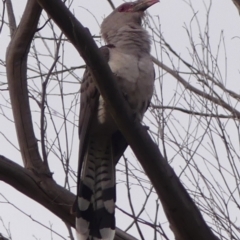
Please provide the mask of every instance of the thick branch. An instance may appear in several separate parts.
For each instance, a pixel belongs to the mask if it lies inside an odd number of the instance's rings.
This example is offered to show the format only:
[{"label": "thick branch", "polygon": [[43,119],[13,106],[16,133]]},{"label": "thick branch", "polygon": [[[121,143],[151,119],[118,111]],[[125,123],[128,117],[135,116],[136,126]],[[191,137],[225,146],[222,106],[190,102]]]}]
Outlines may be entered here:
[{"label": "thick branch", "polygon": [[237,8],[240,14],[240,0],[232,0],[235,5]]},{"label": "thick branch", "polygon": [[47,166],[43,164],[38,150],[37,141],[34,133],[31,114],[28,95],[27,82],[27,59],[30,46],[32,39],[37,27],[38,22],[41,12],[41,8],[35,0],[29,0],[20,23],[8,47],[6,56],[7,76],[9,87],[11,101],[13,113],[17,135],[20,148],[25,167],[34,169],[39,172],[50,174],[50,172]]},{"label": "thick branch", "polygon": [[10,239],[6,238],[0,233],[0,240],[8,240]]},{"label": "thick branch", "polygon": [[0,155],[0,180],[5,182],[13,187],[28,197],[34,200],[42,205],[69,224],[69,225],[74,226],[74,217],[70,213],[71,206],[75,199],[75,196],[62,187],[56,184],[56,182],[50,178],[46,177],[45,178],[41,178],[29,170],[24,168],[10,160]]},{"label": "thick branch", "polygon": [[122,95],[119,90],[109,67],[100,54],[96,45],[90,35],[68,10],[60,0],[38,0],[39,4],[44,8],[65,34],[77,49],[91,69],[97,85],[100,91],[110,108],[111,113],[119,128],[122,132],[136,155],[157,192],[165,211],[177,240],[188,240],[217,239],[206,224],[201,214],[174,172],[162,155],[157,147],[141,124],[133,121],[129,107],[124,100]]},{"label": "thick branch", "polygon": [[[29,170],[24,168],[10,160],[0,155],[0,181],[3,181],[10,185],[28,197],[34,200],[45,207],[61,219],[72,227],[75,227],[75,219],[74,215],[70,214],[70,211],[76,196],[62,187],[58,185],[55,181],[50,178],[46,177],[38,177]],[[117,228],[115,240],[136,240],[135,238],[126,233]]]}]

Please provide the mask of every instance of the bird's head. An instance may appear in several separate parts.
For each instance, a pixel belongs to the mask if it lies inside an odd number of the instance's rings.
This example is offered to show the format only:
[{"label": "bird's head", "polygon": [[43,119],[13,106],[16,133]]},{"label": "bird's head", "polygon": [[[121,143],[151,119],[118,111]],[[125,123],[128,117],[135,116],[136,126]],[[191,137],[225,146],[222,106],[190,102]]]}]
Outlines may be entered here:
[{"label": "bird's head", "polygon": [[136,28],[141,27],[141,25],[142,19],[144,15],[144,11],[154,4],[160,1],[158,0],[137,0],[139,1],[132,2],[128,2],[124,3],[115,9],[110,15],[105,18],[101,26],[101,31],[102,35],[106,42],[110,43],[109,39],[120,30],[123,29],[127,29],[127,27]]}]

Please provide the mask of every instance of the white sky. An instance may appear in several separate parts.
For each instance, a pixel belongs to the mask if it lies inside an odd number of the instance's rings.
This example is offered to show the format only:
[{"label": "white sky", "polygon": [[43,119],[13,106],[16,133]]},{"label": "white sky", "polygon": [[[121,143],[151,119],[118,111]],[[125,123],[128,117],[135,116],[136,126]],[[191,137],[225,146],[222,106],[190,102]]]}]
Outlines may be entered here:
[{"label": "white sky", "polygon": [[[210,18],[210,25],[211,39],[213,51],[216,51],[221,31],[224,31],[225,41],[228,59],[228,76],[227,87],[239,93],[240,88],[239,73],[240,54],[239,56],[240,42],[240,18],[237,10],[230,0],[213,0]],[[163,0],[158,4],[155,5],[147,11],[153,16],[160,19],[161,32],[163,33],[166,40],[183,56],[187,55],[188,38],[184,29],[184,24],[188,25],[194,14],[183,0]],[[8,204],[1,203],[2,200],[0,195],[0,215],[3,219],[5,224],[10,226],[13,240],[52,239],[56,240],[63,239],[56,235],[51,236],[51,232],[40,226]],[[43,207],[19,193],[14,189],[5,184],[0,181],[0,192],[19,208],[33,218],[47,226],[51,224],[53,229],[67,239],[67,232],[65,226],[60,219],[57,218],[51,213]],[[111,12],[111,8],[105,0],[89,0],[87,1],[76,1],[73,8],[75,15],[83,25],[89,28],[92,34],[99,35],[99,25],[103,18]],[[0,154],[5,156],[13,160],[22,165],[20,154],[11,147],[0,134],[0,145],[1,147]],[[0,115],[1,128],[0,130],[8,136],[11,136],[11,140],[17,145],[16,134],[13,125],[7,121]],[[4,59],[5,51],[9,41],[9,32],[5,25],[3,33],[0,36],[0,59]],[[26,1],[12,0],[17,23],[20,20]],[[204,10],[204,5],[202,1],[193,1],[195,11],[198,12],[199,21],[204,24],[206,13]],[[63,182],[62,175],[58,173],[58,162],[52,162],[51,170],[54,170],[54,177],[59,183]],[[124,229],[129,222],[124,219],[121,214],[117,213],[117,226]],[[76,57],[69,59],[69,64],[76,66],[82,64],[79,57],[75,54]],[[119,193],[123,186],[118,187],[118,201],[125,201],[121,197]],[[6,232],[0,222],[0,234]],[[115,6],[119,5],[122,1],[113,0]],[[5,81],[3,76],[0,74],[0,82]],[[197,32],[196,25],[193,25],[193,32]],[[71,157],[77,160],[77,152]],[[134,229],[131,233],[138,237]],[[207,6],[210,0],[205,0]],[[0,12],[2,8],[2,1],[0,4]],[[173,91],[169,87],[169,94]],[[98,20],[98,24],[94,19],[93,16]],[[153,233],[149,234],[151,240]],[[141,194],[136,191],[136,195]],[[152,212],[154,214],[154,207]]]}]

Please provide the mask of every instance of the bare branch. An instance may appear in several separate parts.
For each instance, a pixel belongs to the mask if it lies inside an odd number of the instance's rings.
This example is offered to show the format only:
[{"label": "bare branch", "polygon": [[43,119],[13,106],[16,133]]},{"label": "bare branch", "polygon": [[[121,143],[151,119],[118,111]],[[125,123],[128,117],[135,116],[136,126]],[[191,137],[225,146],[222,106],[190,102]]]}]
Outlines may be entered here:
[{"label": "bare branch", "polygon": [[0,180],[5,182],[13,187],[30,198],[41,204],[52,212],[57,216],[62,219],[74,228],[74,216],[70,214],[70,210],[75,198],[74,194],[71,193],[62,187],[56,184],[54,180],[48,177],[41,176],[37,176],[29,170],[24,168],[8,159],[0,155]]},{"label": "bare branch", "polygon": [[4,21],[5,11],[6,1],[3,1],[2,15],[1,17],[2,19],[1,18],[0,32],[1,34],[4,25]]},{"label": "bare branch", "polygon": [[113,0],[107,0],[109,4],[114,11],[115,7],[112,1]]},{"label": "bare branch", "polygon": [[217,98],[202,91],[196,88],[190,84],[184,79],[180,76],[178,72],[170,68],[158,60],[154,57],[152,57],[154,63],[160,67],[170,74],[175,78],[187,89],[194,93],[207,99],[216,104],[226,109],[232,113],[236,118],[240,118],[240,112],[234,108],[232,107],[220,98]]},{"label": "bare branch", "polygon": [[18,140],[25,167],[28,168],[34,169],[38,172],[50,175],[50,171],[47,165],[44,165],[41,159],[37,144],[37,140],[34,133],[28,96],[27,81],[27,57],[31,42],[36,29],[41,12],[41,8],[35,0],[29,0],[26,6],[22,19],[9,45],[6,57],[7,73],[10,95]]},{"label": "bare branch", "polygon": [[14,13],[11,0],[6,0],[6,4],[8,16],[9,22],[10,34],[12,38],[14,31],[15,33],[16,27],[16,22]]},{"label": "bare branch", "polygon": [[[3,156],[0,154],[0,180],[10,185],[23,194],[39,203],[45,207],[61,219],[70,226],[75,228],[75,216],[70,213],[73,204],[76,198],[74,194],[60,186],[51,178],[43,176],[37,176],[29,170],[24,168]],[[117,229],[116,232],[115,240],[136,240],[135,238],[119,229]]]},{"label": "bare branch", "polygon": [[239,12],[240,14],[240,0],[232,0]]},{"label": "bare branch", "polygon": [[160,106],[151,104],[150,106],[154,109],[165,109],[173,111],[175,110],[180,111],[184,113],[186,113],[190,115],[202,116],[203,117],[220,118],[231,119],[229,118],[233,119],[237,117],[234,115],[223,115],[223,114],[203,113],[189,110],[177,107],[171,106]]},{"label": "bare branch", "polygon": [[42,93],[41,110],[40,128],[41,134],[41,144],[43,159],[44,164],[49,168],[47,158],[46,148],[45,143],[45,109],[46,93],[47,85],[51,74],[59,58],[60,57],[56,56],[54,61],[47,75],[45,80],[42,84]]}]

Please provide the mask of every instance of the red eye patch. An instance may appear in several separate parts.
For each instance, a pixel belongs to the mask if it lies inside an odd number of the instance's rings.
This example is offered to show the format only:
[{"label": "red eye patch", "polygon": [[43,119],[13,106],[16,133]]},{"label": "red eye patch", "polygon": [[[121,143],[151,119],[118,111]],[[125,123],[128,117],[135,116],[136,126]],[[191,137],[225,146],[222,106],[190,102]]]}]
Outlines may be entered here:
[{"label": "red eye patch", "polygon": [[118,10],[120,12],[129,12],[132,8],[133,4],[131,3],[125,3],[119,7]]}]

